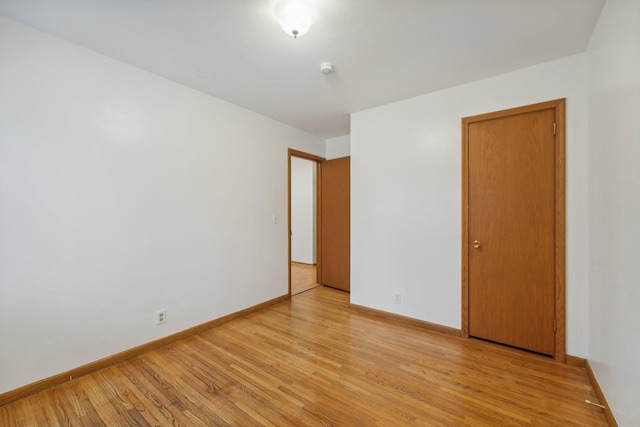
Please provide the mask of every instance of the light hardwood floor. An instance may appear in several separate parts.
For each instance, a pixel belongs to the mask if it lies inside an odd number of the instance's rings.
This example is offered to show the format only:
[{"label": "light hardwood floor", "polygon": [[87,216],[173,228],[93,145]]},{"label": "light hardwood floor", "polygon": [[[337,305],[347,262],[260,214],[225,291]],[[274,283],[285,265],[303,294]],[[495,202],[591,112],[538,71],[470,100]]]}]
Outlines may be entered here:
[{"label": "light hardwood floor", "polygon": [[316,282],[316,266],[314,265],[291,262],[291,295],[296,295],[318,286]]},{"label": "light hardwood floor", "polygon": [[321,286],[280,303],[133,359],[0,408],[0,426],[78,425],[93,426],[167,425],[186,426],[227,425],[247,426],[254,425],[314,425],[373,426],[377,425],[480,426],[605,426],[606,422],[600,410],[585,403],[585,398],[596,402],[596,397],[583,369],[561,364],[544,357],[477,340],[456,338],[349,310],[349,294]]}]

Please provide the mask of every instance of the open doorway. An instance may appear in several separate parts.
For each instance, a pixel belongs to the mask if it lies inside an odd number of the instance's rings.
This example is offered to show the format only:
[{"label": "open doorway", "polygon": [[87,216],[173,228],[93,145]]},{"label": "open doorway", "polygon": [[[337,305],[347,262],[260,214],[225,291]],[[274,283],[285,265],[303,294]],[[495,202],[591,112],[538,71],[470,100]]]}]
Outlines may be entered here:
[{"label": "open doorway", "polygon": [[[350,157],[337,158],[327,161],[320,157],[289,149],[288,169],[289,197],[288,215],[289,231],[289,296],[314,287],[319,284],[350,292]],[[315,173],[303,172],[307,176],[315,176],[315,180],[302,185],[305,203],[315,202],[315,207],[302,209],[312,211],[315,216],[315,225],[298,228],[296,219],[292,219],[292,212],[298,208],[292,206],[292,201],[296,196],[298,183],[293,182],[296,177],[293,168],[300,163],[296,159],[305,159]],[[306,259],[293,248],[299,238],[306,243],[303,252],[307,254]],[[303,288],[292,289],[294,283],[301,284]],[[315,195],[311,194],[315,188]],[[312,280],[315,272],[315,281]]]},{"label": "open doorway", "polygon": [[318,164],[323,158],[289,149],[289,258],[290,262],[289,271],[290,295],[296,295],[318,286],[317,274],[318,256],[318,211],[319,207],[318,182]]}]

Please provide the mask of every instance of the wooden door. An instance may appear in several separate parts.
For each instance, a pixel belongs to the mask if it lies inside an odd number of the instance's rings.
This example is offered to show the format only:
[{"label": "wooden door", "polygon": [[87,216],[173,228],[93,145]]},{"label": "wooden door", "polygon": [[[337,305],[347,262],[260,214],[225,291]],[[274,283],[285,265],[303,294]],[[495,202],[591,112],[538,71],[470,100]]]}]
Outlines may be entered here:
[{"label": "wooden door", "polygon": [[564,259],[557,256],[559,236],[563,239],[564,218],[558,221],[559,208],[564,213],[564,191],[558,196],[559,185],[564,186],[564,174],[558,179],[558,163],[565,158],[556,145],[557,105],[540,104],[486,116],[464,119],[467,163],[467,222],[466,243],[468,284],[468,332],[470,336],[486,339],[545,354],[557,356],[556,333],[558,322],[556,296],[564,293],[556,290],[558,273],[564,272]]},{"label": "wooden door", "polygon": [[346,291],[350,291],[350,157],[324,161],[320,165],[320,239],[319,277],[320,283],[329,286]]}]

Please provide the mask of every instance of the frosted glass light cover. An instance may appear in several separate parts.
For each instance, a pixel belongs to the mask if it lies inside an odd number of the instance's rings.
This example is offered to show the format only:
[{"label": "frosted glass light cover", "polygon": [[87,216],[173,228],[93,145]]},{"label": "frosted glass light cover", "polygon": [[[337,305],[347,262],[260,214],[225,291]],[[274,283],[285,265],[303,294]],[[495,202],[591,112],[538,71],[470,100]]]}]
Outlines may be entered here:
[{"label": "frosted glass light cover", "polygon": [[277,4],[277,5],[274,11],[275,16],[284,31],[295,38],[303,35],[308,31],[315,20],[315,11],[311,5],[306,1],[302,0],[286,0]]}]

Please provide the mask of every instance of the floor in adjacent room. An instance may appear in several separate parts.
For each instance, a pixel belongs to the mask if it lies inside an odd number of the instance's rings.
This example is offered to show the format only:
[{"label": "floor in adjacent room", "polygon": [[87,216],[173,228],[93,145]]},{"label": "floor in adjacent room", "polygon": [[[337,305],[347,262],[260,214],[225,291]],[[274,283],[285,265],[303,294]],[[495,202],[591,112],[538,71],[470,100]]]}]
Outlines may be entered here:
[{"label": "floor in adjacent room", "polygon": [[316,279],[316,265],[305,264],[301,263],[291,262],[291,295],[296,295],[318,286]]}]

